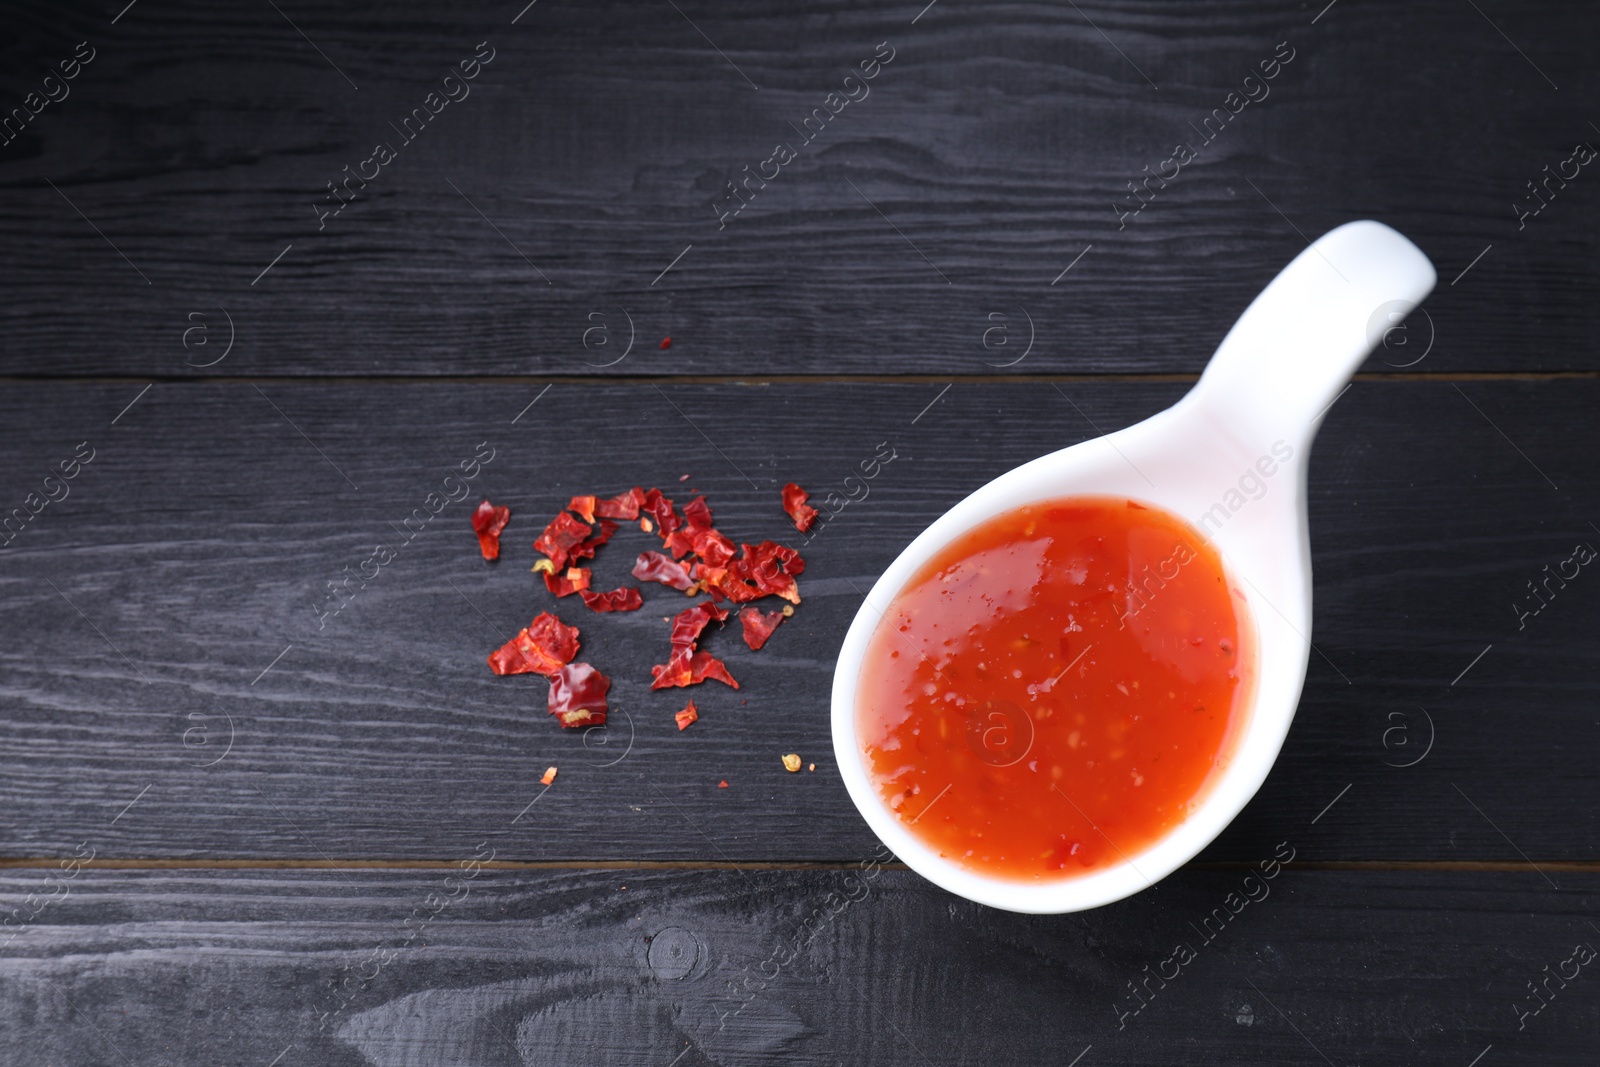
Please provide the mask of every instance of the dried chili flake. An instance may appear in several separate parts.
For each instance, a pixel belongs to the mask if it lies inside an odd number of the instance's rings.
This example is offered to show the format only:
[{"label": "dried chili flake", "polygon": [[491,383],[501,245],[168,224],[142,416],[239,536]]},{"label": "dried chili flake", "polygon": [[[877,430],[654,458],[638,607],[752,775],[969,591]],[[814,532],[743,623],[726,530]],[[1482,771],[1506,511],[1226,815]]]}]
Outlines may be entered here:
[{"label": "dried chili flake", "polygon": [[571,550],[586,540],[591,532],[591,527],[564,510],[553,519],[533,545],[535,549],[550,558],[554,567],[559,569],[566,565]]},{"label": "dried chili flake", "polygon": [[627,520],[638,519],[640,507],[644,501],[644,494],[641,488],[635,487],[613,498],[597,500],[594,507],[596,517]]},{"label": "dried chili flake", "polygon": [[495,675],[534,673],[552,676],[573,659],[579,648],[579,629],[565,624],[551,613],[542,613],[509,642],[488,657],[488,662]]},{"label": "dried chili flake", "polygon": [[718,785],[718,788],[724,789],[729,788],[729,783],[725,780],[721,780]]},{"label": "dried chili flake", "polygon": [[804,572],[804,561],[794,549],[767,540],[757,546],[741,545],[739,557],[725,562],[726,566],[696,563],[691,570],[691,576],[700,581],[714,597],[724,597],[736,603],[744,603],[769,595],[776,595],[795,604],[801,602],[794,576]]},{"label": "dried chili flake", "polygon": [[652,690],[687,686],[694,683],[691,663],[693,652],[687,649],[673,651],[667,663],[652,666]]},{"label": "dried chili flake", "polygon": [[782,564],[787,573],[796,576],[803,574],[805,569],[805,562],[796,549],[771,541],[764,541],[756,547],[756,554],[765,559],[770,559]]},{"label": "dried chili flake", "polygon": [[765,595],[776,595],[794,604],[800,604],[801,598],[797,584],[791,576],[786,574],[778,574],[771,582],[764,585],[760,591]]},{"label": "dried chili flake", "polygon": [[609,520],[601,519],[597,530],[582,542],[570,550],[567,562],[573,563],[593,557],[597,549],[608,542],[617,530],[618,524]]},{"label": "dried chili flake", "polygon": [[728,612],[708,600],[677,614],[673,621],[670,640],[672,650],[667,662],[652,667],[652,689],[687,686],[700,683],[708,679],[721,681],[736,689],[740,686],[731,675],[722,661],[706,652],[696,651],[696,641],[710,621],[726,619]]},{"label": "dried chili flake", "polygon": [[643,603],[640,589],[633,587],[624,587],[612,591],[600,592],[581,591],[580,596],[588,607],[597,612],[633,611],[641,608]]},{"label": "dried chili flake", "polygon": [[718,567],[726,565],[735,555],[735,547],[728,538],[715,529],[708,527],[689,526],[678,530],[664,538],[664,546],[679,560],[687,555],[697,555],[707,566]]},{"label": "dried chili flake", "polygon": [[696,572],[698,577],[713,597],[724,596],[737,605],[760,598],[760,592],[743,582],[733,573],[725,568],[709,568],[704,573]]},{"label": "dried chili flake", "polygon": [[699,717],[698,711],[692,698],[687,703],[684,709],[677,712],[674,716],[680,731],[685,730],[690,725],[697,721]]},{"label": "dried chili flake", "polygon": [[485,560],[497,560],[500,548],[499,543],[500,535],[509,520],[510,508],[503,506],[494,506],[485,498],[472,515],[472,525],[479,541],[481,554]]},{"label": "dried chili flake", "polygon": [[663,537],[663,545],[674,559],[682,559],[686,556],[694,553],[694,545],[693,530],[681,529]]},{"label": "dried chili flake", "polygon": [[544,580],[548,590],[557,597],[563,597],[588,589],[591,581],[591,571],[587,568],[578,567],[568,569],[560,574],[548,572],[544,573]]},{"label": "dried chili flake", "polygon": [[558,773],[558,768],[553,765],[546,769],[540,780],[541,784],[547,786],[552,785]]},{"label": "dried chili flake", "polygon": [[610,679],[588,663],[569,663],[552,677],[548,700],[548,712],[557,718],[564,727],[604,725],[608,710],[606,695],[610,685]]},{"label": "dried chili flake", "polygon": [[706,652],[696,651],[691,658],[691,680],[689,684],[698,684],[708,679],[720,681],[735,689],[740,688],[739,684],[728,671],[724,662]]},{"label": "dried chili flake", "polygon": [[655,551],[646,551],[640,554],[631,572],[634,577],[642,581],[655,581],[681,591],[691,589],[695,584],[686,565],[675,561],[663,553]]},{"label": "dried chili flake", "polygon": [[752,606],[742,609],[739,616],[743,631],[743,638],[748,647],[754,650],[760,650],[786,616],[781,609],[766,613]]},{"label": "dried chili flake", "polygon": [[742,603],[757,599],[759,592],[739,580],[738,576],[725,567],[710,567],[696,562],[691,568],[691,575],[716,599],[728,599],[736,603]]},{"label": "dried chili flake", "polygon": [[735,551],[733,543],[719,532],[713,529],[705,531],[696,540],[694,546],[696,552],[707,565],[715,567],[725,565],[734,558]]},{"label": "dried chili flake", "polygon": [[681,509],[685,520],[690,527],[708,528],[712,526],[712,511],[703,496],[697,496]]},{"label": "dried chili flake", "polygon": [[659,349],[664,350],[669,349],[672,342],[670,337],[666,337],[660,342]]},{"label": "dried chili flake", "polygon": [[709,679],[722,682],[738,690],[739,684],[731,675],[722,661],[709,653],[685,649],[675,649],[666,664],[656,665],[651,668],[653,679],[651,689],[659,689],[699,684]]},{"label": "dried chili flake", "polygon": [[[645,551],[636,559],[632,574],[641,581],[654,581],[693,595],[704,591],[712,597],[672,618],[669,660],[651,668],[654,689],[693,685],[714,679],[737,689],[739,685],[723,661],[696,646],[710,621],[725,621],[730,611],[720,603],[744,604],[772,594],[791,603],[774,612],[746,608],[739,613],[744,639],[751,649],[760,649],[800,600],[797,579],[806,565],[796,550],[772,541],[737,545],[714,528],[712,508],[697,494],[679,511],[661,489],[635,487],[611,499],[581,493],[550,523],[533,545],[545,556],[532,568],[543,575],[548,590],[560,598],[578,592],[588,607],[599,612],[639,610],[644,599],[636,586],[592,592],[590,569],[577,564],[590,558],[617,533],[617,520],[637,520],[642,531],[660,535],[666,552]],[[541,672],[552,677],[550,711],[566,726],[598,725],[605,721],[608,680],[590,665],[570,663],[577,650],[577,631],[546,614],[489,658],[497,673]],[[509,511],[484,501],[473,521],[486,557],[509,516]],[[784,487],[784,507],[804,532],[819,513],[806,505],[807,493],[793,484]],[[699,718],[692,701],[678,716],[680,730]],[[542,622],[548,633],[541,639],[538,627]],[[571,639],[552,644],[564,632]]]},{"label": "dried chili flake", "polygon": [[801,603],[795,576],[804,572],[805,562],[794,549],[767,540],[756,546],[742,545],[740,558],[736,562],[736,572],[740,577],[751,581],[761,595],[776,595],[795,604]]},{"label": "dried chili flake", "polygon": [[782,490],[782,502],[784,510],[792,519],[798,531],[804,533],[810,529],[819,513],[817,509],[808,505],[809,493],[794,483],[787,483]]},{"label": "dried chili flake", "polygon": [[645,492],[640,508],[641,513],[647,514],[655,520],[655,524],[663,537],[678,529],[681,524],[681,520],[673,508],[672,501],[664,496],[656,487]]},{"label": "dried chili flake", "polygon": [[675,652],[681,649],[693,649],[700,635],[711,621],[721,622],[727,618],[728,612],[709,601],[704,601],[678,613],[673,619],[669,643]]}]

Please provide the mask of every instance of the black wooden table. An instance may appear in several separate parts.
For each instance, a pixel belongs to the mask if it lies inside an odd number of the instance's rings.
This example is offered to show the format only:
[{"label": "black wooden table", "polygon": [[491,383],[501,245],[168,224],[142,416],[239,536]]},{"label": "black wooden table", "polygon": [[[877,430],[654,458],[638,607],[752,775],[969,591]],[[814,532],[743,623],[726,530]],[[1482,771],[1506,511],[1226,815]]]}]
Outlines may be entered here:
[{"label": "black wooden table", "polygon": [[[706,4],[700,0],[473,5],[113,0],[95,5],[8,4],[0,20],[0,303],[4,633],[0,646],[0,1062],[8,1064],[1079,1064],[1593,1064],[1600,1038],[1596,737],[1600,579],[1572,559],[1600,542],[1597,200],[1597,15],[1591,7],[1473,0],[1205,3]],[[1310,238],[1362,216],[1395,225],[1434,259],[1439,289],[1382,345],[1328,415],[1309,471],[1317,648],[1292,733],[1260,795],[1198,860],[1137,897],[1084,914],[1024,918],[939,892],[884,853],[848,800],[832,759],[827,702],[834,654],[866,587],[915,533],[978,484],[1038,454],[1136,422],[1181,397],[1239,311]],[[777,489],[789,480],[844,501],[808,545],[802,608],[757,655],[727,629],[710,639],[744,687],[694,690],[702,721],[681,734],[671,719],[686,693],[647,690],[676,593],[650,586],[643,612],[579,618],[615,688],[607,729],[563,732],[544,714],[542,681],[491,677],[482,657],[552,601],[526,570],[532,533],[576,492],[695,488],[736,538],[782,537]],[[467,513],[480,495],[514,508],[501,565],[478,559]],[[477,455],[470,499],[432,508],[446,476]],[[624,578],[632,547],[598,562],[597,588]],[[886,444],[895,457],[868,482],[845,480]]]}]

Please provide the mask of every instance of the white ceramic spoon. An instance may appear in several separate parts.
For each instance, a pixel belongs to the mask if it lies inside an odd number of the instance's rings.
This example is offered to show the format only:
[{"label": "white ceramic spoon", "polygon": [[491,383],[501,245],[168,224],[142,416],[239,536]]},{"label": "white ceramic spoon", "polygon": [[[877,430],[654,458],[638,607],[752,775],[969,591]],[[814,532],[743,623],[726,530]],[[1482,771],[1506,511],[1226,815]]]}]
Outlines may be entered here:
[{"label": "white ceramic spoon", "polygon": [[[1292,261],[1251,304],[1221,343],[1196,386],[1178,403],[1141,423],[1039,458],[992,481],[961,501],[914,540],[876,582],[846,635],[837,665],[832,696],[832,728],[837,762],[852,799],[878,837],[914,870],[947,890],[983,904],[1028,913],[1060,913],[1100,906],[1143,890],[1193,857],[1237,815],[1266,778],[1288,730],[1302,689],[1310,647],[1312,588],[1305,492],[1307,459],[1322,416],[1384,333],[1431,292],[1437,276],[1426,256],[1398,232],[1374,221],[1357,221],[1325,234]],[[869,639],[898,590],[945,544],[988,518],[1031,502],[1073,495],[1121,496],[1161,506],[1200,527],[1219,551],[1235,584],[1245,590],[1256,633],[1257,684],[1252,709],[1234,756],[1187,820],[1159,842],[1110,868],[1056,882],[1022,883],[988,877],[943,858],[908,831],[871,785],[856,731],[856,685]]]}]

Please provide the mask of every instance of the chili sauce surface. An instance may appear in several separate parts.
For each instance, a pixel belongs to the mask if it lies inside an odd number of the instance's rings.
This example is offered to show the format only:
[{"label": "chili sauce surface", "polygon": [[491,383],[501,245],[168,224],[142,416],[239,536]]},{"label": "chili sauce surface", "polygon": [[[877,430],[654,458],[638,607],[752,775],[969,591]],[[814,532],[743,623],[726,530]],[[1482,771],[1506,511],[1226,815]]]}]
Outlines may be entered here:
[{"label": "chili sauce surface", "polygon": [[915,575],[890,603],[869,643],[861,673],[855,715],[869,775],[881,798],[911,832],[939,854],[981,874],[1018,881],[1051,881],[1095,871],[1131,859],[1183,822],[1225,765],[1254,691],[1253,637],[1243,593],[1231,586],[1218,553],[1196,529],[1168,512],[1121,498],[1075,497],[1037,503],[1002,514],[957,538]]}]

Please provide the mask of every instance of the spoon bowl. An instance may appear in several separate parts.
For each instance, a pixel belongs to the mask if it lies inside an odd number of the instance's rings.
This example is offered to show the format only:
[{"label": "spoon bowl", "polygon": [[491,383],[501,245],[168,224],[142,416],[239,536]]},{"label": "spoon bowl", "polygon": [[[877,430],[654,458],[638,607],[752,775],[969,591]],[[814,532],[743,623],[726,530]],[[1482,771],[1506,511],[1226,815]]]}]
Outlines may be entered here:
[{"label": "spoon bowl", "polygon": [[[1101,906],[1147,888],[1194,856],[1226,827],[1261,786],[1278,754],[1298,704],[1310,652],[1312,582],[1305,491],[1310,446],[1323,417],[1367,354],[1433,289],[1437,276],[1427,257],[1406,238],[1378,222],[1358,220],[1329,232],[1296,257],[1256,298],[1223,340],[1195,387],[1175,405],[1131,427],[1049,454],[1003,474],[959,502],[915,539],[877,580],[846,634],[836,669],[832,695],[832,729],[837,763],[853,801],[877,836],[913,870],[949,891],[979,903],[1022,913],[1061,913]],[[871,637],[896,595],[942,547],[996,515],[1031,503],[1074,496],[1121,497],[1162,508],[1188,520],[1218,550],[1233,586],[1244,593],[1255,641],[1255,681],[1242,730],[1228,758],[1186,819],[1154,844],[1105,868],[1060,880],[1025,882],[993,877],[945,858],[913,834],[877,795],[857,733],[857,689]]]}]

